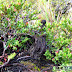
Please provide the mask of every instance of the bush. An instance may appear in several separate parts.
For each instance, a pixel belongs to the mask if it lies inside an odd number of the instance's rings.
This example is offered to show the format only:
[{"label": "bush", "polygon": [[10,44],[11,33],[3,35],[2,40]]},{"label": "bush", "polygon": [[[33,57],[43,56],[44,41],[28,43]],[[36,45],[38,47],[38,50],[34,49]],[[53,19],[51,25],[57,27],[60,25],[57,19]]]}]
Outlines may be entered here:
[{"label": "bush", "polygon": [[[5,52],[7,53],[4,52],[3,55],[8,54],[7,56],[7,60],[6,61],[9,59],[11,59],[15,57],[16,56],[16,52],[23,51],[21,50],[27,48],[25,43],[28,41],[32,44],[32,42],[31,38],[28,38],[28,35],[33,36],[34,36],[35,33],[33,32],[36,30],[41,30],[39,29],[41,24],[40,23],[39,25],[40,21],[37,21],[37,24],[31,25],[29,23],[30,20],[35,20],[39,18],[34,15],[39,13],[39,11],[32,9],[32,3],[28,3],[26,0],[24,4],[22,0],[17,0],[19,1],[13,1],[15,2],[11,1],[10,2],[8,1],[1,1],[0,6],[1,6],[0,9],[0,20],[1,18],[0,29],[1,32],[0,37],[1,35],[0,39],[4,42],[3,43],[5,42],[7,44],[4,44],[4,51],[7,51]],[[2,64],[2,59],[1,62],[0,64]],[[13,53],[13,57],[12,55]],[[11,56],[8,56],[9,55]]]},{"label": "bush", "polygon": [[71,46],[72,48],[71,43],[72,39],[71,38],[71,34],[72,28],[71,24],[72,22],[68,19],[64,19],[64,18],[59,22],[61,23],[56,23],[55,21],[52,25],[48,24],[46,28],[47,38],[47,44],[49,47],[49,51],[48,49],[44,55],[46,56],[46,58],[51,60],[56,64],[60,64],[58,65],[69,63],[71,62],[72,55],[71,50]]}]

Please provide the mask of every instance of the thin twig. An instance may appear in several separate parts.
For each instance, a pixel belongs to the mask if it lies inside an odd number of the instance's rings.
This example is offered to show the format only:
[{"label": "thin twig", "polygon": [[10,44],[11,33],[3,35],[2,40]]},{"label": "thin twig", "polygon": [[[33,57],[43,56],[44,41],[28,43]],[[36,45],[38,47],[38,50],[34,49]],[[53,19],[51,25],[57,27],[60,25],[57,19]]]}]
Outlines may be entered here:
[{"label": "thin twig", "polygon": [[27,58],[31,58],[31,56],[23,56],[25,57],[21,57],[17,59],[17,61],[20,60]]}]

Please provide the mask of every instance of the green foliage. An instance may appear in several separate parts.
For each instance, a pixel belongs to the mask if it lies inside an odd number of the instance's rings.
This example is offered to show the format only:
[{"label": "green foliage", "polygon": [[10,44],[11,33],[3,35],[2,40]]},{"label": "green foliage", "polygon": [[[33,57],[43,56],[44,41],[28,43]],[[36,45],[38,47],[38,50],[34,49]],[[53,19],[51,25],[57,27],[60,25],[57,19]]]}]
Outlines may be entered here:
[{"label": "green foliage", "polygon": [[[54,52],[56,53],[56,57],[55,55],[54,60],[52,59],[53,62],[55,62],[55,64],[62,64],[67,65],[65,64],[72,62],[70,60],[72,57],[71,51],[67,48],[63,48],[63,50],[60,50],[59,53]],[[59,63],[56,62],[57,60],[58,62]]]},{"label": "green foliage", "polygon": [[[34,30],[37,28],[39,30],[37,27],[40,26],[38,24],[33,26],[34,25],[30,25],[26,20],[26,18],[23,19],[23,15],[24,17],[28,16],[29,20],[37,19],[36,15],[34,18],[34,15],[39,13],[39,11],[32,9],[32,3],[30,2],[29,4],[26,0],[25,2],[25,4],[23,0],[19,0],[15,1],[9,1],[11,2],[7,1],[1,1],[0,6],[0,20],[1,18],[0,27],[1,29],[0,30],[3,31],[4,36],[6,34],[8,34],[8,41],[6,43],[6,47],[4,48],[7,48],[8,47],[10,51],[7,52],[10,54],[11,50],[16,52],[17,51],[19,50],[20,52],[22,48],[26,48],[26,47],[25,43],[29,40],[30,42],[30,39],[29,38],[20,36],[20,40],[18,40],[16,36],[20,33],[23,33],[31,35],[31,36],[35,34],[35,33],[31,31]],[[11,37],[9,32],[7,31],[12,30],[13,30],[13,33],[11,33],[15,36],[13,37]],[[12,59],[15,55],[14,53],[12,57],[12,53],[9,57],[9,59]],[[18,18],[18,17],[20,17],[19,21]],[[19,49],[17,48],[20,47]],[[24,21],[25,19],[25,23]],[[31,41],[30,43],[32,43]]]},{"label": "green foliage", "polygon": [[46,59],[52,60],[50,59],[54,56],[52,55],[51,54],[49,51],[50,50],[47,50],[44,55],[46,56]]},{"label": "green foliage", "polygon": [[[52,61],[56,64],[61,64],[59,65],[63,64],[70,63],[72,58],[71,48],[71,45],[70,45],[72,40],[71,35],[72,30],[71,32],[72,27],[71,29],[71,24],[72,22],[68,19],[64,19],[64,18],[59,22],[61,23],[56,23],[55,21],[52,25],[48,24],[46,28],[47,38],[47,42],[48,40],[47,44],[49,45],[50,49],[51,50],[47,50],[44,55],[45,55],[47,59],[52,59]],[[49,52],[52,51],[53,54],[54,52],[56,56],[54,56]],[[53,44],[54,47],[52,47]],[[68,48],[69,45],[70,47]]]},{"label": "green foliage", "polygon": [[[59,22],[54,20],[53,14],[50,10],[49,7],[47,10],[46,5],[46,4],[45,0],[42,0],[42,4],[43,3],[45,7],[44,8],[46,20],[47,20],[46,27],[43,27],[42,30],[40,26],[43,25],[39,22],[41,21],[36,19],[38,19],[38,17],[34,15],[37,14],[41,11],[35,10],[34,10],[31,1],[29,4],[26,0],[24,4],[23,1],[24,0],[18,0],[13,2],[12,1],[8,2],[1,2],[0,7],[0,17],[1,21],[0,26],[1,29],[0,30],[4,32],[3,33],[4,35],[8,33],[8,42],[7,40],[5,49],[8,46],[10,50],[15,51],[13,54],[12,52],[12,54],[8,52],[10,55],[9,54],[8,59],[13,59],[15,57],[16,53],[15,53],[17,50],[18,52],[18,47],[20,47],[19,51],[21,51],[22,48],[26,49],[24,48],[26,48],[25,44],[27,41],[31,41],[30,43],[32,43],[32,42],[30,38],[26,37],[19,36],[18,34],[25,34],[25,35],[27,34],[31,36],[34,36],[35,35],[34,31],[37,31],[38,33],[38,35],[36,36],[43,36],[41,35],[46,34],[46,40],[47,44],[49,47],[49,49],[47,49],[44,55],[46,56],[46,59],[51,60],[56,64],[64,65],[71,62],[72,56],[72,45],[71,47],[72,38],[71,33],[72,35],[72,21],[71,23],[70,19],[62,17],[62,18]],[[27,20],[29,19],[30,20],[37,20],[35,24],[31,24],[27,21],[26,21],[26,17],[28,16],[28,19]],[[13,32],[14,37],[11,37],[8,31],[10,30],[14,30],[14,34]],[[18,21],[17,18],[19,15],[20,19]],[[53,53],[55,53],[55,56],[52,54]],[[1,62],[0,62],[1,65],[3,63]],[[41,33],[40,35],[39,33],[40,31]],[[23,18],[24,15],[24,20]],[[52,53],[51,52],[52,50]],[[55,71],[55,68],[54,69]]]},{"label": "green foliage", "polygon": [[[56,19],[56,22],[55,19],[52,17],[54,17],[51,11],[52,9],[51,7],[50,9],[51,5],[51,2],[52,1],[52,2],[56,0],[53,0],[52,0],[48,2],[50,3],[49,4],[49,8],[47,8],[46,9],[46,5],[44,9],[45,11],[45,16],[47,21],[46,26],[46,35],[47,37],[46,38],[47,44],[49,48],[50,49],[47,49],[44,55],[46,56],[46,59],[51,60],[56,64],[62,65],[62,64],[66,65],[66,64],[71,62],[72,58],[72,52],[71,54],[72,50],[72,45],[71,47],[72,38],[71,33],[72,35],[72,24],[71,26],[72,23],[70,19],[68,18],[62,17],[62,19],[60,19],[59,23]],[[62,5],[61,4],[61,2],[59,3],[60,2],[57,3],[57,1],[56,2],[55,7],[56,7],[57,4]],[[54,8],[53,7],[54,10],[53,11],[56,9]],[[55,21],[52,21],[53,20]]]}]

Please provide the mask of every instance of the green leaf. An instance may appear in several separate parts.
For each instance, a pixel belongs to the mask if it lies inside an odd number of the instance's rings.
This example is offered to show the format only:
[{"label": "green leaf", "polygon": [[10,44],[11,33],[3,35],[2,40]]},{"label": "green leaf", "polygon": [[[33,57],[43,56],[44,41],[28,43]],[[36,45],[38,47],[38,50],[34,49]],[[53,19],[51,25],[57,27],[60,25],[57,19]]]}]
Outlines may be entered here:
[{"label": "green leaf", "polygon": [[3,65],[3,63],[4,62],[0,61],[0,65]]},{"label": "green leaf", "polygon": [[9,55],[8,54],[8,59],[13,59],[16,55],[15,51],[14,53],[13,53]]},{"label": "green leaf", "polygon": [[17,47],[13,46],[12,50],[13,48],[13,50],[17,50]]},{"label": "green leaf", "polygon": [[19,45],[19,41],[17,40],[16,39],[14,43],[15,47],[17,45]]},{"label": "green leaf", "polygon": [[24,43],[30,39],[26,37],[25,38],[25,39],[21,41]]}]

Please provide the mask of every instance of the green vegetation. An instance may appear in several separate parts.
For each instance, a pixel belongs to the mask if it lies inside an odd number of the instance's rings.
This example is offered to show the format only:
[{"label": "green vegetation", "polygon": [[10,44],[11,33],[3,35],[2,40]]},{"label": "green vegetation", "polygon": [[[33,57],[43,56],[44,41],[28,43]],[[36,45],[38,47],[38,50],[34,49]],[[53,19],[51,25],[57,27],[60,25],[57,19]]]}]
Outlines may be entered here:
[{"label": "green vegetation", "polygon": [[[36,9],[35,8],[34,4],[31,3],[34,3],[34,0],[31,2],[25,1],[25,2],[22,0],[13,1],[9,0],[10,1],[5,0],[7,1],[3,0],[5,1],[1,1],[0,6],[0,21],[1,19],[0,26],[1,35],[0,39],[2,39],[2,35],[4,38],[2,41],[6,42],[6,45],[4,45],[4,50],[7,52],[3,54],[7,54],[7,57],[3,57],[5,62],[4,62],[0,60],[0,66],[2,65],[10,59],[12,59],[16,56],[16,52],[22,51],[22,49],[26,49],[27,48],[26,43],[28,40],[32,45],[32,41],[31,38],[26,37],[28,36],[23,37],[22,35],[30,35],[31,37],[35,35],[35,31],[39,32],[37,36],[41,36],[45,34],[46,34],[46,43],[48,47],[44,55],[45,55],[47,60],[50,60],[54,62],[56,64],[54,65],[66,66],[70,64],[71,64],[72,58],[72,22],[69,18],[69,17],[64,16],[66,15],[61,15],[61,17],[60,19],[57,13],[58,18],[56,19],[55,20],[54,11],[55,11],[51,4],[50,5],[50,0],[48,3],[44,0],[40,1],[41,3],[40,5],[38,2],[38,4],[40,7],[40,11],[38,11],[38,5]],[[42,29],[41,26],[41,20],[44,19],[46,20],[46,23],[44,27]],[[37,21],[33,24],[30,23],[31,20],[35,20]],[[2,54],[0,54],[1,55],[0,57],[1,59]],[[52,69],[55,70],[55,67]],[[7,34],[8,36],[8,37],[6,36]],[[46,6],[48,5],[49,7]],[[43,11],[44,13],[41,12]],[[40,32],[42,33],[39,33]]]}]

